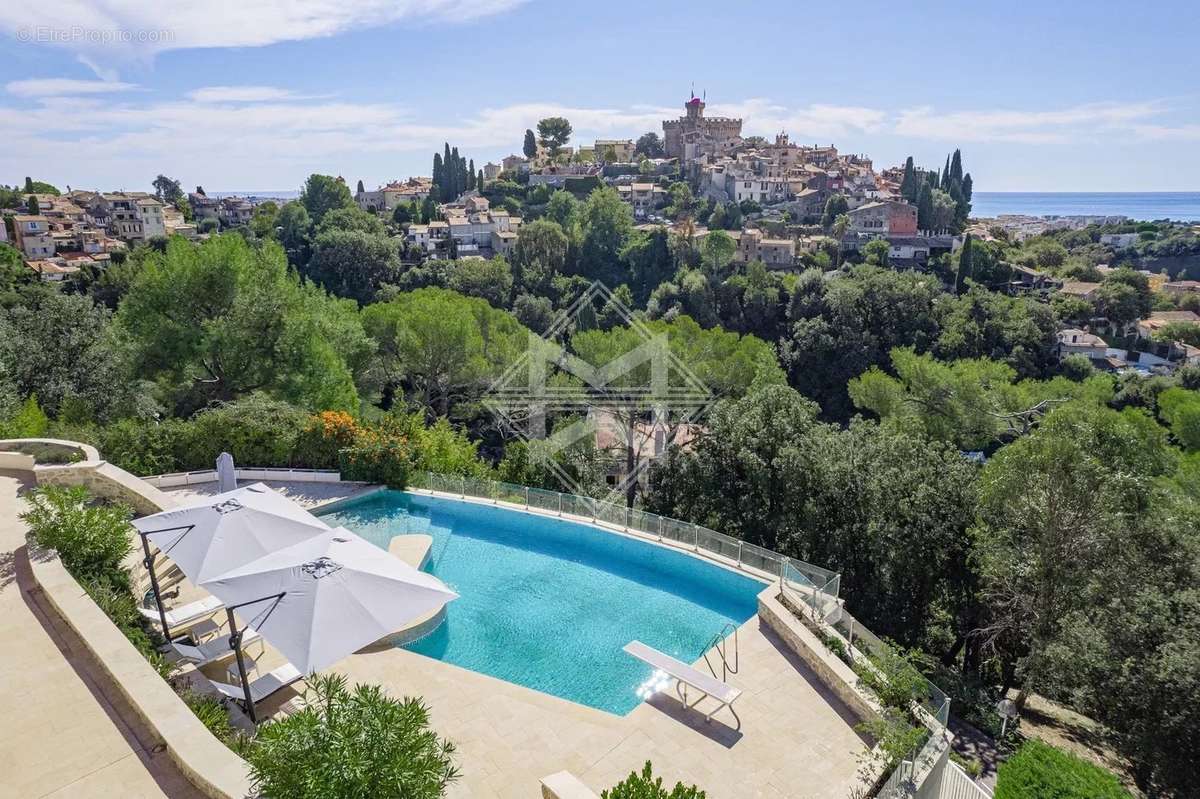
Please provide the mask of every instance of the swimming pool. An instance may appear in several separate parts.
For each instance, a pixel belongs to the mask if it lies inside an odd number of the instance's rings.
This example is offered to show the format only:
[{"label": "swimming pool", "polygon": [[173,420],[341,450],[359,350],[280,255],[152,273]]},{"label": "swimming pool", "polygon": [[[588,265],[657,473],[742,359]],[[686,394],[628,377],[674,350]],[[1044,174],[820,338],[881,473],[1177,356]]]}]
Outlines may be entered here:
[{"label": "swimming pool", "polygon": [[650,669],[621,650],[634,638],[690,664],[727,623],[742,624],[757,612],[756,598],[765,583],[683,553],[584,524],[488,505],[396,491],[382,491],[333,509],[322,517],[332,525],[343,525],[385,550],[393,536],[420,533],[432,535],[433,543],[427,568],[461,595],[447,606],[446,621],[426,637],[406,645],[406,649],[611,713],[625,715],[641,702],[635,690],[650,676]]}]

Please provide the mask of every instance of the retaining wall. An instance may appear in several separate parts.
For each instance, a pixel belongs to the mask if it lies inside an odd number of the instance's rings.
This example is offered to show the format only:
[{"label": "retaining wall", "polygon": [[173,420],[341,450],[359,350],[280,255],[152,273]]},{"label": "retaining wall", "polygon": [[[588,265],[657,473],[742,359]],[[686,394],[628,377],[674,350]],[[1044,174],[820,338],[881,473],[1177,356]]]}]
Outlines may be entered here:
[{"label": "retaining wall", "polygon": [[[191,710],[78,584],[53,552],[38,551],[32,543],[28,547],[32,577],[52,607],[83,644],[158,744],[162,745],[182,774],[203,794],[214,799],[242,799],[253,796],[246,763],[209,732]],[[61,466],[29,466],[39,484],[86,486],[94,495],[129,503],[139,514],[154,513],[177,504],[174,499],[123,470],[97,458]]]}]

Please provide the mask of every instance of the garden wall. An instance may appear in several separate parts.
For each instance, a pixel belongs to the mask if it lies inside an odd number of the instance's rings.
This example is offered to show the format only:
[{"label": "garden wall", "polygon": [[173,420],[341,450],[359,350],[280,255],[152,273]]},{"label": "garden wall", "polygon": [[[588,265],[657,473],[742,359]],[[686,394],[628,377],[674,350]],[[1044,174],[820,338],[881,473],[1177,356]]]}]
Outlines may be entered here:
[{"label": "garden wall", "polygon": [[[53,552],[37,551],[32,543],[28,546],[31,574],[51,606],[75,634],[157,742],[162,745],[182,774],[203,794],[214,799],[244,799],[253,795],[246,763],[210,733],[194,713],[85,592]],[[52,442],[80,447],[90,459],[62,466],[29,466],[39,484],[85,486],[95,495],[127,503],[140,514],[156,513],[177,503],[168,495],[119,468],[99,459],[95,449],[70,442]]]}]

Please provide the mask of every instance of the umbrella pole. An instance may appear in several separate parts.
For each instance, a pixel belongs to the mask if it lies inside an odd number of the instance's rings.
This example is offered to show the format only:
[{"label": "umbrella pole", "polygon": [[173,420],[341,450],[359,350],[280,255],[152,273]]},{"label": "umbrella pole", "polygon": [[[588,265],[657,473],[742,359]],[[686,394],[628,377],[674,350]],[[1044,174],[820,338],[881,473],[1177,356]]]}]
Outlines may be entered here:
[{"label": "umbrella pole", "polygon": [[227,609],[228,622],[231,631],[230,636],[230,646],[235,654],[244,695],[247,712],[252,722],[256,725],[257,720],[241,647],[241,632],[237,628],[237,624],[232,609]]},{"label": "umbrella pole", "polygon": [[150,550],[147,535],[139,531],[144,551],[144,558],[143,562],[148,572],[155,601],[158,611],[164,637],[167,641],[171,640],[167,621],[155,569],[155,559]]}]

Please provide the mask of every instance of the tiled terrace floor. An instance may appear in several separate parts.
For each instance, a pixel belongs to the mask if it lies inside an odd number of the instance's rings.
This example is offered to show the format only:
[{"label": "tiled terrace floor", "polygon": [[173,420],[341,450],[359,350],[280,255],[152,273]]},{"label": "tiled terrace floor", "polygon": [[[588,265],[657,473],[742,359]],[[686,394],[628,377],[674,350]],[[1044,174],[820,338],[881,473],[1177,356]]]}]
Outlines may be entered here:
[{"label": "tiled terrace floor", "polygon": [[143,731],[129,726],[124,719],[131,717],[100,678],[76,639],[30,589],[33,582],[23,553],[25,525],[17,516],[23,504],[16,494],[24,485],[17,473],[0,472],[0,798],[70,797],[76,799],[167,797],[186,799],[200,796],[176,771],[165,753],[154,753]]},{"label": "tiled terrace floor", "polygon": [[[534,797],[541,777],[567,768],[597,792],[612,786],[649,759],[665,781],[683,780],[701,786],[711,799],[751,799],[759,796],[798,799],[843,799],[856,782],[857,758],[866,746],[853,729],[853,719],[797,658],[755,618],[740,628],[740,673],[728,679],[745,692],[735,705],[742,720],[741,732],[735,732],[733,716],[721,710],[708,725],[700,713],[684,710],[673,694],[659,695],[622,718],[399,649],[354,654],[333,668],[356,681],[382,683],[396,695],[421,695],[430,707],[433,727],[456,743],[463,775],[450,797]],[[580,668],[588,668],[581,652]]]}]

